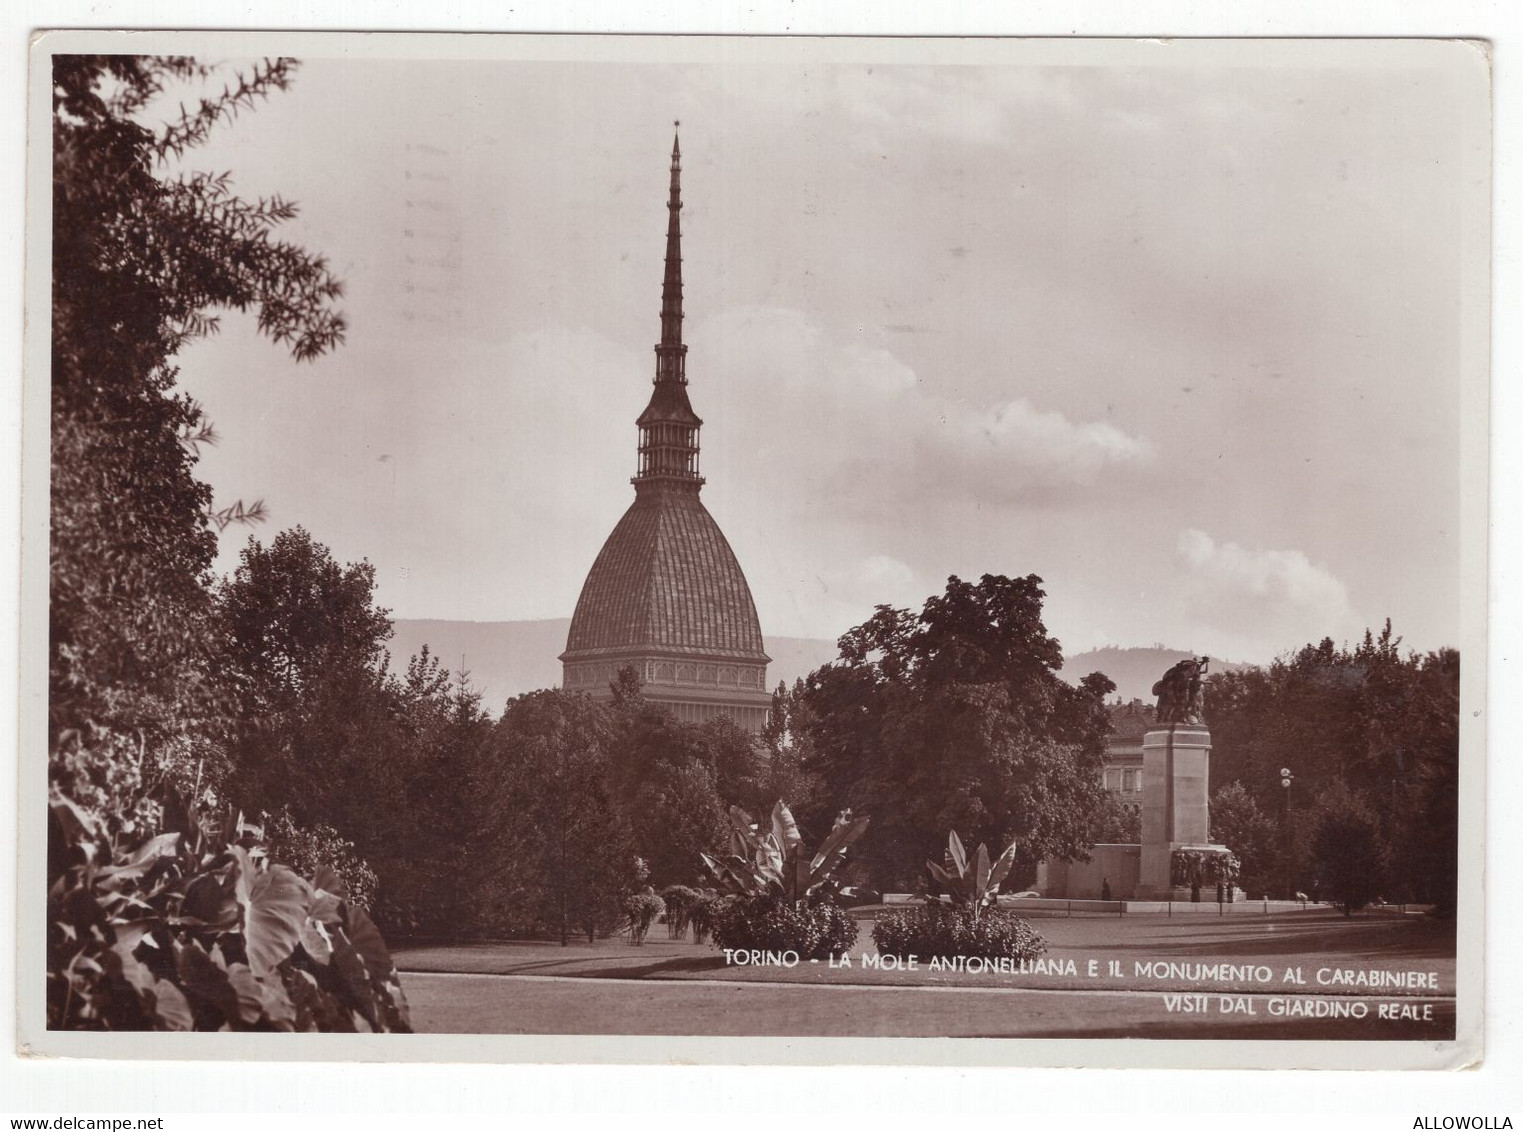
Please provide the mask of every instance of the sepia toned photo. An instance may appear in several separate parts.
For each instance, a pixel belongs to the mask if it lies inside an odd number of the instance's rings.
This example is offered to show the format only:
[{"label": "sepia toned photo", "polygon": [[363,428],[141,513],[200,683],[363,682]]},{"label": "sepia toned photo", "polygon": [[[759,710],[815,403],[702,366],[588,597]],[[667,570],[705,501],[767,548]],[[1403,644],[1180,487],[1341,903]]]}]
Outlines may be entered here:
[{"label": "sepia toned photo", "polygon": [[1451,40],[932,40],[49,32],[31,50],[21,818],[21,1040],[40,1054],[139,1057],[1453,1068],[1481,1056],[1491,67],[1484,44]]}]

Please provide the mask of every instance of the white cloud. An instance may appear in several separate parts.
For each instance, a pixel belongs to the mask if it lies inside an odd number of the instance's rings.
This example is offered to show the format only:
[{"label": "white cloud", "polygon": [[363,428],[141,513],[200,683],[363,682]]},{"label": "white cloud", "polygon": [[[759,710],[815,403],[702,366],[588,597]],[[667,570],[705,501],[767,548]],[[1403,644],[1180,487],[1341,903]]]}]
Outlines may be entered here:
[{"label": "white cloud", "polygon": [[[1022,396],[985,406],[934,394],[910,367],[885,348],[835,340],[801,311],[750,307],[730,311],[694,331],[694,351],[703,350],[703,371],[723,375],[723,385],[695,376],[694,399],[712,405],[716,396],[734,398],[719,405],[713,419],[745,430],[748,454],[729,458],[756,462],[745,473],[786,489],[776,493],[810,504],[824,484],[834,504],[848,503],[858,512],[907,514],[945,506],[949,500],[1008,504],[1089,487],[1116,467],[1145,465],[1153,456],[1152,444],[1103,420],[1075,420]],[[1039,382],[1014,379],[1009,383],[1035,387]]]},{"label": "white cloud", "polygon": [[1018,398],[977,414],[969,414],[958,421],[968,443],[964,451],[976,452],[981,441],[988,455],[1006,465],[1016,465],[1043,482],[1089,484],[1107,465],[1146,461],[1154,455],[1151,444],[1102,421],[1074,422],[1059,411],[1038,409],[1025,398]]},{"label": "white cloud", "polygon": [[1342,641],[1358,631],[1362,626],[1350,602],[1346,584],[1324,566],[1313,563],[1303,551],[1282,549],[1254,550],[1229,542],[1218,542],[1200,529],[1186,529],[1179,534],[1176,549],[1186,568],[1186,587],[1180,595],[1196,625],[1201,641],[1224,655],[1268,656],[1326,636]]},{"label": "white cloud", "polygon": [[982,146],[1009,146],[1021,117],[1028,114],[1070,112],[1075,108],[1072,72],[1050,67],[933,68],[910,66],[841,67],[830,73],[830,91],[854,126],[851,141],[863,148],[898,148],[906,129]]},{"label": "white cloud", "polygon": [[1294,550],[1271,550],[1251,551],[1230,542],[1218,544],[1205,532],[1191,529],[1181,532],[1178,550],[1198,575],[1232,592],[1294,606],[1306,606],[1332,611],[1348,611],[1348,600],[1345,585],[1325,569],[1311,563],[1304,553]]},{"label": "white cloud", "polygon": [[877,553],[827,566],[815,563],[813,568],[803,571],[776,592],[757,597],[768,633],[805,636],[838,635],[868,619],[877,605],[886,604],[918,611],[936,585],[926,583],[909,565],[889,554]]}]

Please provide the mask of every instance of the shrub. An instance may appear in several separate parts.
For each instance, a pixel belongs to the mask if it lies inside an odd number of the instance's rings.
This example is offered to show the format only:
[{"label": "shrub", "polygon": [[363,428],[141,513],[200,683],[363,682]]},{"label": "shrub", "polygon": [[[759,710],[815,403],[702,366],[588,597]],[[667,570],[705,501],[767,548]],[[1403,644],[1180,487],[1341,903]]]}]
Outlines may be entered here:
[{"label": "shrub", "polygon": [[379,933],[364,911],[349,901],[344,883],[331,869],[321,868],[310,881],[283,865],[270,863],[254,828],[231,816],[213,828],[193,807],[172,794],[163,801],[164,832],[152,837],[113,835],[102,820],[54,787],[49,804],[47,1025],[55,1029],[162,1030],[410,1031],[408,1012],[394,965]]},{"label": "shrub", "polygon": [[710,891],[701,891],[687,908],[687,917],[692,929],[694,943],[704,944],[712,934],[714,921],[722,900]]},{"label": "shrub", "polygon": [[822,937],[817,953],[811,958],[824,958],[843,954],[856,942],[859,932],[859,923],[843,907],[833,904],[815,905],[811,910],[818,918],[821,925]]},{"label": "shrub", "polygon": [[332,826],[322,823],[305,827],[296,825],[287,806],[274,816],[266,815],[263,826],[270,859],[274,863],[284,864],[301,875],[313,875],[322,867],[330,868],[345,884],[349,903],[368,913],[372,912],[378,881],[376,873],[358,852],[354,844],[341,836]]},{"label": "shrub", "polygon": [[686,935],[690,922],[690,911],[695,902],[701,899],[701,894],[694,889],[681,885],[670,885],[662,891],[661,896],[665,903],[669,938],[679,939]]},{"label": "shrub", "polygon": [[643,943],[651,925],[666,909],[666,903],[647,885],[644,891],[625,898],[623,907],[629,919],[630,933],[630,943],[637,946]]},{"label": "shrub", "polygon": [[1047,951],[1046,941],[1026,920],[1004,911],[985,909],[979,915],[975,907],[934,904],[886,913],[877,920],[873,930],[873,940],[881,954],[904,957],[915,955],[922,959],[966,957],[1019,961],[1033,959]]},{"label": "shrub", "polygon": [[715,944],[724,949],[794,951],[802,959],[823,959],[844,953],[857,940],[858,924],[845,910],[835,905],[797,903],[768,896],[738,896],[721,901],[713,916],[712,931]]}]

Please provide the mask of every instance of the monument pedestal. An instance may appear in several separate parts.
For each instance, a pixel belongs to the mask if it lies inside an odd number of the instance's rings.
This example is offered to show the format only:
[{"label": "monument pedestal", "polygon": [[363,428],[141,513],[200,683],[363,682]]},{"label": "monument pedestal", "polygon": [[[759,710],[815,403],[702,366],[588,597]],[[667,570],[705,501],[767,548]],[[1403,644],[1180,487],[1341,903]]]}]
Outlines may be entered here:
[{"label": "monument pedestal", "polygon": [[[1173,884],[1172,863],[1176,849],[1223,850],[1209,842],[1208,815],[1210,733],[1202,724],[1173,724],[1147,732],[1143,741],[1143,789],[1140,869],[1137,892],[1137,899],[1190,901],[1191,887]],[[1215,885],[1201,885],[1201,902],[1216,902]]]}]

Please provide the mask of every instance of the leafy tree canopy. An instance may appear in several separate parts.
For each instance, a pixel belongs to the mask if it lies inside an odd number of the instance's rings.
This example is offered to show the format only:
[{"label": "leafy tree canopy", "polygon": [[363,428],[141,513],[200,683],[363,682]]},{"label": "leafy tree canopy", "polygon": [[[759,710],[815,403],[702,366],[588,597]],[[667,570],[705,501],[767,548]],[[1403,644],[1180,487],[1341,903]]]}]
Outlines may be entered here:
[{"label": "leafy tree canopy", "polygon": [[358,672],[379,680],[386,661],[385,642],[393,633],[388,611],[373,605],[375,569],[367,562],[342,566],[300,526],[278,534],[268,548],[251,536],[234,575],[220,589],[220,604],[230,642],[231,661],[246,679],[254,701],[247,707],[251,713],[287,702],[315,683]]},{"label": "leafy tree canopy", "polygon": [[50,742],[56,781],[83,792],[113,780],[108,792],[126,807],[116,737],[130,736],[139,758],[196,785],[227,712],[209,589],[216,527],[210,490],[194,476],[195,453],[215,436],[196,403],[177,391],[173,355],[189,339],[216,329],[216,309],[255,310],[261,330],[302,359],[313,358],[342,341],[345,321],[334,308],[342,289],[321,258],[273,236],[295,207],[280,198],[246,201],[233,193],[229,176],[176,171],[176,160],[222,124],[288,84],[297,64],[289,59],[266,60],[237,75],[167,126],[146,125],[146,110],[172,85],[214,82],[212,69],[190,59],[123,56],[57,56],[53,76],[53,252],[51,364]]},{"label": "leafy tree canopy", "polygon": [[815,809],[872,813],[875,822],[860,846],[879,884],[914,885],[927,855],[955,828],[975,842],[1017,846],[1015,875],[1024,878],[1043,856],[1080,856],[1093,841],[1104,802],[1099,765],[1109,725],[1103,699],[1115,686],[1099,673],[1086,677],[1077,688],[1058,678],[1062,649],[1042,623],[1040,578],[985,575],[976,585],[952,576],[944,594],[929,598],[920,614],[885,606],[840,640],[841,659],[811,674],[796,720],[808,722],[811,769],[823,784]]},{"label": "leafy tree canopy", "polygon": [[[1460,657],[1452,648],[1421,654],[1406,652],[1388,620],[1380,632],[1367,631],[1358,645],[1338,647],[1329,638],[1278,659],[1266,668],[1216,674],[1206,680],[1205,713],[1213,735],[1212,780],[1240,783],[1259,813],[1290,824],[1280,835],[1273,879],[1300,886],[1312,884],[1310,812],[1318,800],[1347,788],[1379,821],[1386,873],[1381,881],[1387,898],[1429,901],[1452,907],[1457,874],[1457,802]],[[1294,773],[1289,798],[1280,783],[1282,766]],[[1250,873],[1250,859],[1244,856],[1244,874]]]}]

